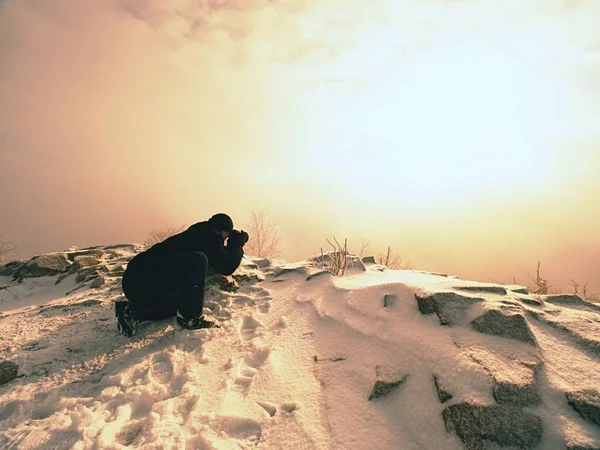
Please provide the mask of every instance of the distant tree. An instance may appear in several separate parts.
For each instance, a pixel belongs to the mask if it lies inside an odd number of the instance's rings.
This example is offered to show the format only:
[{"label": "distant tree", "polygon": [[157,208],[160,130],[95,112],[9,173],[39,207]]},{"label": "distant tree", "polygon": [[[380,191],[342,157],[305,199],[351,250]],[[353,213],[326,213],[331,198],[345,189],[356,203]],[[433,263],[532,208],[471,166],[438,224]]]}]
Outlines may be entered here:
[{"label": "distant tree", "polygon": [[369,247],[371,242],[370,240],[366,240],[365,238],[361,238],[361,246],[358,255],[361,259],[366,256],[366,251]]},{"label": "distant tree", "polygon": [[409,270],[413,268],[411,261],[404,261],[403,256],[398,253],[392,253],[392,249],[389,245],[385,254],[381,254],[377,256],[376,261],[380,264],[384,265],[390,269],[403,270]]},{"label": "distant tree", "polygon": [[279,252],[279,236],[277,228],[278,223],[263,209],[255,209],[251,211],[249,222],[245,225],[250,238],[245,246],[245,253],[262,258],[268,258],[276,256]]},{"label": "distant tree", "polygon": [[145,245],[150,246],[159,243],[163,241],[169,237],[179,233],[185,230],[188,224],[184,224],[179,227],[168,227],[152,229],[148,234],[144,242]]},{"label": "distant tree", "polygon": [[0,265],[5,261],[7,255],[19,247],[19,243],[18,239],[12,237],[4,236],[0,236]]}]

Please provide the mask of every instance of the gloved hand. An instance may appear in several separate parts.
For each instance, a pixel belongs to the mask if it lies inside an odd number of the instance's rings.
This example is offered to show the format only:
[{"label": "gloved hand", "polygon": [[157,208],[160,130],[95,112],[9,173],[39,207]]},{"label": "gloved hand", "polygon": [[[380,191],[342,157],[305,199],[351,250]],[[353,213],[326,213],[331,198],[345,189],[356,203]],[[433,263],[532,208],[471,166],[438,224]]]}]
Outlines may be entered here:
[{"label": "gloved hand", "polygon": [[242,247],[247,243],[249,239],[249,234],[244,231],[233,230],[229,236],[228,245],[229,247],[229,245],[237,247]]}]

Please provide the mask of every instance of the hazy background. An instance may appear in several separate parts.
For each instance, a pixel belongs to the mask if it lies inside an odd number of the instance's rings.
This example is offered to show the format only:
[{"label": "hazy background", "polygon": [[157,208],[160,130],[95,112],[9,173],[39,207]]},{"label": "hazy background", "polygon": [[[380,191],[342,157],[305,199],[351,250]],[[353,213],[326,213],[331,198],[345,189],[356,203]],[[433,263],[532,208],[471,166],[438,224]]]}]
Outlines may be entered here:
[{"label": "hazy background", "polygon": [[381,252],[388,244],[413,261],[415,268],[451,272],[469,278],[525,281],[524,268],[533,272],[538,258],[550,283],[565,286],[571,277],[600,291],[600,31],[600,4],[596,0],[540,1],[253,0],[0,0],[0,234],[21,237],[20,253],[26,255],[83,246],[143,240],[150,228],[197,222],[223,210],[242,226],[252,208],[266,208],[278,219],[284,258],[298,260],[318,251],[328,236],[347,237],[356,248],[361,237],[372,239],[371,252]]}]

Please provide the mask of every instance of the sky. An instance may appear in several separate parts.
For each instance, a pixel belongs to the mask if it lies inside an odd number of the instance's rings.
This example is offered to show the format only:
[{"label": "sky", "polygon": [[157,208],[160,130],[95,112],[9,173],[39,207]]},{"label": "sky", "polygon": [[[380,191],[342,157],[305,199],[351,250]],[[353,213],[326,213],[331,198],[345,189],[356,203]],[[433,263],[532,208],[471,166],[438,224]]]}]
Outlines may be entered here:
[{"label": "sky", "polygon": [[326,238],[348,238],[351,249],[363,238],[371,240],[371,251],[377,253],[390,245],[420,269],[449,272],[466,277],[525,282],[539,259],[549,282],[566,287],[571,278],[600,292],[600,61],[600,4],[594,0],[545,1],[333,0],[97,0],[1,0],[0,11],[0,234],[19,237],[21,254],[28,255],[82,246],[143,240],[149,229],[198,222],[217,212],[228,212],[242,228],[253,208],[265,208],[279,221],[282,256],[293,261],[327,248]]}]

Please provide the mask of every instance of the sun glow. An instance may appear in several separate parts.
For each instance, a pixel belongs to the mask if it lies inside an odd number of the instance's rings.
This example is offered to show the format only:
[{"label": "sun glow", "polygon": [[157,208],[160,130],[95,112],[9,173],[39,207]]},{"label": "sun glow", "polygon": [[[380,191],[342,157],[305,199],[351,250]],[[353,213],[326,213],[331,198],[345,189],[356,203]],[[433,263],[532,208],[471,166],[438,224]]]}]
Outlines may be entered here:
[{"label": "sun glow", "polygon": [[[481,195],[541,185],[552,173],[554,163],[548,141],[557,118],[557,103],[560,93],[546,85],[534,66],[518,56],[496,48],[470,44],[459,44],[422,52],[411,60],[401,60],[385,70],[379,69],[351,89],[345,87],[343,92],[329,91],[320,93],[322,103],[332,105],[318,118],[321,122],[308,147],[311,163],[332,176],[340,188],[363,192],[366,197],[382,199],[399,198],[420,204],[444,200],[471,200]],[[354,61],[355,66],[360,68],[360,61]]]}]

